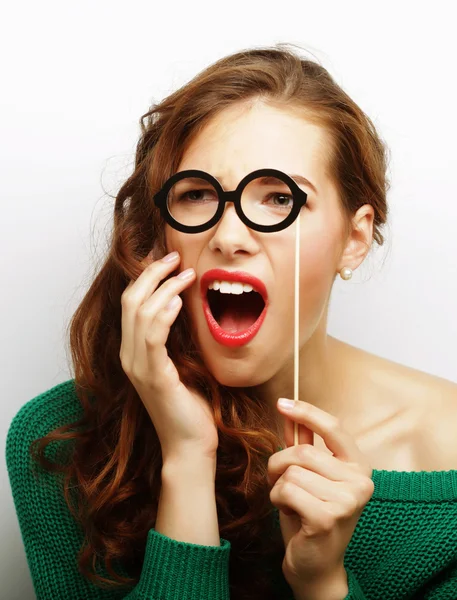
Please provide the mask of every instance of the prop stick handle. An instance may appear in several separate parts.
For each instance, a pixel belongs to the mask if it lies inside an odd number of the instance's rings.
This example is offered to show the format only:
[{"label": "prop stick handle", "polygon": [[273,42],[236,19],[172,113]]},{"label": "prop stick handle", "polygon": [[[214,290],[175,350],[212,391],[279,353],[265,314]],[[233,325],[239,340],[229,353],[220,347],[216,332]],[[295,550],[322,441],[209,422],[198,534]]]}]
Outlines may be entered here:
[{"label": "prop stick handle", "polygon": [[[295,239],[296,237],[295,252],[295,302],[294,313],[295,317],[294,332],[294,400],[298,402],[299,388],[299,309],[299,282],[300,266],[299,262],[300,250],[300,211],[296,220]],[[294,446],[299,445],[298,432],[298,424],[294,420]]]}]

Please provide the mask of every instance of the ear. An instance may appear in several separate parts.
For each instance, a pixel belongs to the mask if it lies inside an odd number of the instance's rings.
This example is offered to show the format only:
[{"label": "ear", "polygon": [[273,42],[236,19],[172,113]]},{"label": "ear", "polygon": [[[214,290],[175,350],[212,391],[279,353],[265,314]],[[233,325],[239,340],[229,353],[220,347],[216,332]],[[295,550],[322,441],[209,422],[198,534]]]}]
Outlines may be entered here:
[{"label": "ear", "polygon": [[362,263],[371,248],[373,237],[374,208],[370,205],[366,204],[359,208],[357,212],[352,218],[352,228],[346,240],[345,246],[338,267],[338,272],[344,267],[348,267],[354,270]]}]

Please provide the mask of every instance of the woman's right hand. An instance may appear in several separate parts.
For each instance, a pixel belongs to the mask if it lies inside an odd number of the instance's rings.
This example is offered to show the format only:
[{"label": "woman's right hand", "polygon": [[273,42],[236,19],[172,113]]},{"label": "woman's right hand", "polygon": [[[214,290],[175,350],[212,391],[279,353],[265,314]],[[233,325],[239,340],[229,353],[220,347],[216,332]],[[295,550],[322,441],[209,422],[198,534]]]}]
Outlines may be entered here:
[{"label": "woman's right hand", "polygon": [[[180,259],[179,254],[172,262],[147,258],[148,264],[138,278],[128,284],[121,297],[122,313],[122,336],[120,352],[121,365],[140,397],[153,423],[161,443],[163,464],[178,461],[188,460],[189,452],[194,458],[200,456],[215,460],[218,443],[217,427],[209,404],[203,396],[187,388],[181,381],[177,370],[169,356],[165,345],[170,329],[182,306],[182,299],[177,295],[195,282],[195,273],[192,269],[190,278],[182,279],[178,275],[169,279],[159,287],[160,282],[178,267]],[[177,299],[174,307],[170,309],[168,305],[172,299]]]}]

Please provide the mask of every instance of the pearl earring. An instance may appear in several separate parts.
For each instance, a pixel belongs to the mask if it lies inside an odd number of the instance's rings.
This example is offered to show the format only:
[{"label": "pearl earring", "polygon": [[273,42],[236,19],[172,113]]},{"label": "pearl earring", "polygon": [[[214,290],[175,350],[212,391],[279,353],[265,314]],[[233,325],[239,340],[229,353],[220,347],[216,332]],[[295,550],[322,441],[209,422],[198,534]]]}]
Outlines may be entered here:
[{"label": "pearl earring", "polygon": [[343,267],[340,272],[340,276],[343,280],[347,280],[351,279],[353,272],[351,268],[347,267]]}]

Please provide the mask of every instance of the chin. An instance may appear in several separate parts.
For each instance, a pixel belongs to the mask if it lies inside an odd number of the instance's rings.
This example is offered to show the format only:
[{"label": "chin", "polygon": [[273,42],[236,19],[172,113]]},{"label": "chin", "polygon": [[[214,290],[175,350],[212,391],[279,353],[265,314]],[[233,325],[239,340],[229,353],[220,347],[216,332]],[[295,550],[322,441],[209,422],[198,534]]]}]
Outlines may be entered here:
[{"label": "chin", "polygon": [[239,368],[239,360],[235,366],[224,368],[222,360],[216,364],[214,364],[210,361],[205,360],[205,365],[217,382],[223,386],[237,388],[248,388],[257,386],[263,384],[267,379],[265,377],[265,373],[259,374],[260,369],[256,368],[252,371],[246,372]]}]

